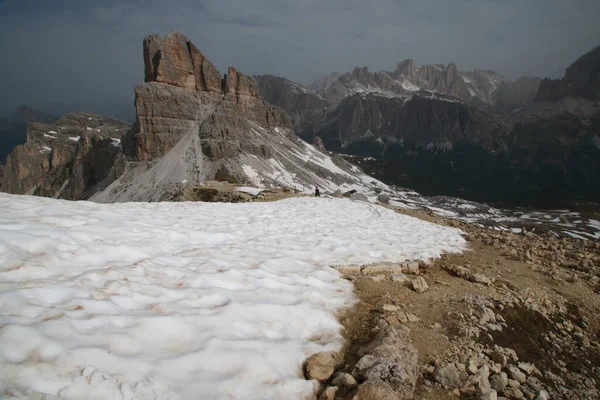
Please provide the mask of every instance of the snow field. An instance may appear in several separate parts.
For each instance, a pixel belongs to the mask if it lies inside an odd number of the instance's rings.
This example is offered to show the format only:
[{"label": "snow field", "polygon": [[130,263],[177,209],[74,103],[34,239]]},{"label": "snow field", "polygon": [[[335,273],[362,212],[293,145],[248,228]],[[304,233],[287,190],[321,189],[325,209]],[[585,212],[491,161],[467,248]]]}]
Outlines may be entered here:
[{"label": "snow field", "polygon": [[142,203],[100,204],[0,194],[0,397],[32,398],[38,394],[76,399],[281,399],[304,398],[313,392],[313,383],[302,378],[301,364],[313,353],[340,349],[343,338],[335,313],[353,304],[352,285],[327,266],[429,258],[464,249],[465,242],[456,229],[434,225],[374,205],[342,199],[295,198],[271,203]]}]

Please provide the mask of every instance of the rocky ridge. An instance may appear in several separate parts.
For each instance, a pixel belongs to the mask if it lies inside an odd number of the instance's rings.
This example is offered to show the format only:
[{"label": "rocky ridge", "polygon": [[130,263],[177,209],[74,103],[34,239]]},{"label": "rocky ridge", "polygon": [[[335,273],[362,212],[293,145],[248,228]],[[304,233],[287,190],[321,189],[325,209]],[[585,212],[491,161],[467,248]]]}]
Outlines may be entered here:
[{"label": "rocky ridge", "polygon": [[80,112],[61,117],[55,124],[33,123],[28,125],[25,144],[16,147],[7,157],[1,184],[1,190],[8,193],[36,195],[74,200],[85,199],[94,191],[102,187],[121,174],[124,164],[121,146],[121,139],[132,126],[124,122],[87,113]]},{"label": "rocky ridge", "polygon": [[[531,102],[537,93],[540,78],[522,78],[515,82],[509,81],[494,71],[488,71],[477,69],[466,72],[460,72],[454,63],[424,65],[419,68],[413,59],[406,59],[398,64],[394,71],[371,72],[367,67],[355,67],[351,72],[339,76],[337,81],[323,78],[315,82],[312,86],[321,96],[334,102],[338,102],[354,94],[364,92],[377,92],[391,96],[409,96],[416,92],[423,90],[457,97],[470,104],[489,109],[493,109],[497,104],[499,110],[505,111]],[[328,87],[318,82],[332,82]]]}]

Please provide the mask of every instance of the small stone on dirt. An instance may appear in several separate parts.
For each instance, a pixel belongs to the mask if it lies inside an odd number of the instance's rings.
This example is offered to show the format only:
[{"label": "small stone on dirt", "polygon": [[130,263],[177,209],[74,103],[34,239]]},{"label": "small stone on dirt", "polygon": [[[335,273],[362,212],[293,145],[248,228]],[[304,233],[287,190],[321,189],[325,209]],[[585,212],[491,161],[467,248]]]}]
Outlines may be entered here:
[{"label": "small stone on dirt", "polygon": [[402,273],[396,273],[398,274],[394,274],[390,275],[390,279],[394,282],[399,283],[404,283],[408,281],[409,280],[408,276]]},{"label": "small stone on dirt", "polygon": [[491,285],[492,281],[486,276],[482,274],[473,274],[469,275],[468,280],[475,283],[479,283],[487,285]]},{"label": "small stone on dirt", "polygon": [[382,306],[382,310],[388,312],[394,312],[399,310],[400,309],[396,306],[391,304],[385,304]]},{"label": "small stone on dirt", "polygon": [[418,277],[411,281],[411,286],[414,291],[418,293],[423,293],[428,290],[429,287],[427,283],[424,278],[420,277]]},{"label": "small stone on dirt", "polygon": [[407,318],[409,323],[419,322],[420,320],[415,314],[407,312],[406,315]]},{"label": "small stone on dirt", "polygon": [[347,373],[343,372],[342,372],[338,374],[337,374],[335,378],[333,379],[332,384],[339,387],[345,387],[351,389],[356,387],[357,386],[357,382],[355,378],[351,375]]},{"label": "small stone on dirt", "polygon": [[323,391],[319,397],[319,400],[333,400],[335,399],[335,395],[339,388],[336,386],[329,386]]}]

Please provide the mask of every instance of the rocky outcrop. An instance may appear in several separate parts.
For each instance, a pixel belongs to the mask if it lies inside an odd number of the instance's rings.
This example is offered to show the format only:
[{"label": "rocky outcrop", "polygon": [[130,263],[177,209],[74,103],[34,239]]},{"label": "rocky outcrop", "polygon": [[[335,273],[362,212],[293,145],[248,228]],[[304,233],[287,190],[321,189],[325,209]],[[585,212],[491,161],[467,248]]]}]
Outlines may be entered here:
[{"label": "rocky outcrop", "polygon": [[[204,137],[202,146],[204,153],[217,157],[226,155],[230,156],[242,147],[232,139],[234,129],[226,129],[224,119],[235,119],[234,114],[242,114],[249,120],[267,127],[289,128],[291,124],[284,112],[259,99],[258,89],[254,79],[241,73],[230,67],[223,79],[212,63],[184,36],[178,32],[172,32],[163,39],[156,35],[148,35],[144,41],[145,83],[135,88],[136,120],[136,127],[125,143],[125,153],[137,161],[150,161],[164,156],[191,130],[199,130]],[[225,141],[219,145],[214,144],[215,132],[214,128],[218,125]],[[230,121],[234,127],[250,129],[239,121]]]},{"label": "rocky outcrop", "polygon": [[211,62],[184,36],[178,32],[172,32],[163,39],[157,35],[150,35],[145,38],[143,46],[144,50],[145,78],[146,83],[154,81],[198,91],[209,91],[221,93],[221,75]]},{"label": "rocky outcrop", "polygon": [[52,124],[59,118],[56,116],[35,110],[28,106],[23,105],[18,107],[10,117],[6,118],[0,118],[0,163],[5,162],[6,156],[17,146],[26,143],[27,124],[35,122]]},{"label": "rocky outcrop", "polygon": [[546,78],[541,83],[536,97],[536,101],[546,101],[555,102],[567,97],[581,98],[593,101],[600,100],[600,45],[578,59],[566,69],[564,78],[554,80]]},{"label": "rocky outcrop", "polygon": [[26,143],[15,148],[7,157],[1,187],[2,192],[17,194],[27,194],[74,200],[86,198],[94,191],[102,188],[118,177],[123,170],[124,162],[121,152],[120,138],[130,129],[130,125],[124,122],[86,113],[74,113],[61,118],[53,125],[33,123],[28,126]]},{"label": "rocky outcrop", "polygon": [[295,132],[302,137],[311,135],[305,132],[313,132],[316,128],[325,112],[331,105],[331,103],[312,91],[299,84],[283,78],[270,75],[254,76],[255,80],[256,79],[261,97],[270,103],[285,110],[291,118]]},{"label": "rocky outcrop", "polygon": [[104,202],[171,200],[186,186],[196,185],[204,181],[219,180],[269,187],[273,186],[312,191],[316,185],[324,190],[335,190],[339,185],[364,184],[368,179],[356,168],[341,159],[335,159],[299,139],[292,129],[292,122],[286,112],[260,98],[258,85],[254,79],[230,67],[222,79],[208,59],[183,35],[174,31],[163,39],[153,34],[144,40],[145,82],[135,87],[136,124],[123,142],[123,150],[129,161],[127,171],[105,190],[93,196],[92,200]]}]

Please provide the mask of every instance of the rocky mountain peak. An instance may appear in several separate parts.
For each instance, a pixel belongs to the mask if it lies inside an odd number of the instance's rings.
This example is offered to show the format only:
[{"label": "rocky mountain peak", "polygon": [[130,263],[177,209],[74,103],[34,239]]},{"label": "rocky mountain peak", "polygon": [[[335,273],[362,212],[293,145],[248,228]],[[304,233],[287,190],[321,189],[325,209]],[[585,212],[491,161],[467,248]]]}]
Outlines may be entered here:
[{"label": "rocky mountain peak", "polygon": [[406,59],[397,65],[397,66],[394,72],[397,75],[403,74],[405,76],[409,76],[413,75],[417,68],[416,65],[415,61],[412,59]]},{"label": "rocky mountain peak", "polygon": [[222,79],[220,73],[215,67],[193,43],[186,36],[174,30],[164,38],[154,34],[146,36],[143,43],[145,71],[145,82],[157,82],[179,87],[194,91],[211,92],[222,94],[232,93],[236,96],[245,96],[258,97],[258,89],[253,78],[238,72],[235,68],[230,67],[227,74]]}]

